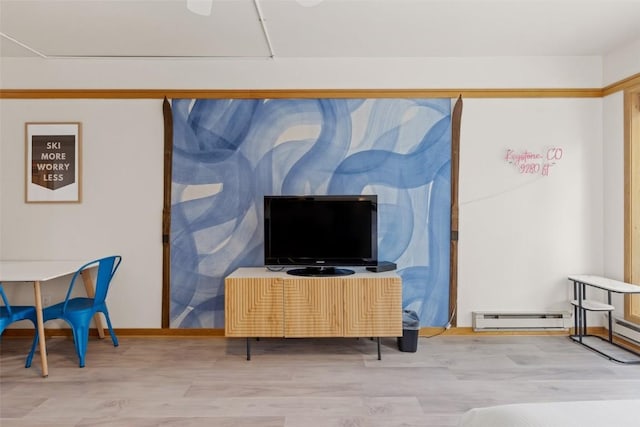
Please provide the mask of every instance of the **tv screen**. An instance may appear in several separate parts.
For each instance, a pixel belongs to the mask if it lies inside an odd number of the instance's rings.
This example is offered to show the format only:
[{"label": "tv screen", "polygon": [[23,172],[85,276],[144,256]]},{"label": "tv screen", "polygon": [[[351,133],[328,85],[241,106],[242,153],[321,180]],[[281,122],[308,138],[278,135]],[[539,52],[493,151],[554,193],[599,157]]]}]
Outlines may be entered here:
[{"label": "tv screen", "polygon": [[377,261],[377,195],[313,195],[311,196],[264,196],[264,258],[266,267],[282,267],[301,266],[306,268],[286,271],[291,274],[302,275],[329,275],[352,274],[352,270],[334,268],[342,266],[362,266],[375,265]]}]

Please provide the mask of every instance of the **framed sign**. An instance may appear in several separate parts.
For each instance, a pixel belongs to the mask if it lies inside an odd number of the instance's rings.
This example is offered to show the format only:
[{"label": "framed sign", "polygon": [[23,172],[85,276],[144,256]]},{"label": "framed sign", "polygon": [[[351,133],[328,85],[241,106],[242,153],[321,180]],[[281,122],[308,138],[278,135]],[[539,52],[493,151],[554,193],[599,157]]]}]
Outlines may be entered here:
[{"label": "framed sign", "polygon": [[49,202],[66,203],[77,203],[81,201],[81,123],[76,122],[68,123],[26,123],[26,176],[25,199],[26,203],[44,203]]}]

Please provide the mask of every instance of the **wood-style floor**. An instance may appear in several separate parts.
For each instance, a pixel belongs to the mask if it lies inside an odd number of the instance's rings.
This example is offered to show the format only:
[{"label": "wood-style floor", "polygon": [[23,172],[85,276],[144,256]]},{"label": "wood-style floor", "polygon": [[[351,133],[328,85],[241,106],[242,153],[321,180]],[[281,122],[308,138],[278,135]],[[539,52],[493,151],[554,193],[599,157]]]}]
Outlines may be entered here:
[{"label": "wood-style floor", "polygon": [[122,426],[311,427],[456,426],[462,413],[471,408],[507,403],[638,398],[640,394],[640,365],[622,365],[608,360],[561,336],[475,336],[420,337],[418,351],[414,353],[399,352],[394,339],[382,339],[382,360],[377,360],[376,342],[368,339],[263,339],[252,344],[252,361],[245,360],[245,340],[217,338],[120,337],[120,346],[114,349],[110,339],[90,338],[85,368],[79,368],[71,339],[62,337],[48,339],[49,378],[41,378],[38,354],[29,370],[24,368],[24,359],[31,341],[23,338],[2,339],[0,355],[0,426],[5,427],[43,426]]}]

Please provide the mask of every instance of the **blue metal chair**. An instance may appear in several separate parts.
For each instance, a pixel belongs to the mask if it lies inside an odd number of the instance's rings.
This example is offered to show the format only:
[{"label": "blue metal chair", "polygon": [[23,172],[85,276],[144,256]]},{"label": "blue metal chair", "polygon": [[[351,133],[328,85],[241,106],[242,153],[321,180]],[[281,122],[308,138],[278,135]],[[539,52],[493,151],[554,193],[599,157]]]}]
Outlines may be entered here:
[{"label": "blue metal chair", "polygon": [[[99,312],[104,314],[114,347],[119,346],[118,341],[112,327],[105,300],[113,277],[121,262],[121,256],[111,256],[92,261],[79,268],[72,278],[64,301],[43,309],[43,322],[55,319],[62,319],[70,325],[73,335],[76,352],[79,358],[79,366],[84,368],[89,331],[89,325],[94,315]],[[94,298],[80,297],[70,298],[77,279],[83,271],[97,266],[95,289],[95,294]],[[30,365],[37,342],[38,337],[36,334],[31,351],[26,362]]]},{"label": "blue metal chair", "polygon": [[[0,306],[0,337],[8,325],[23,320],[29,320],[33,323],[35,332],[34,342],[37,342],[37,320],[35,306],[11,306],[1,284],[0,285],[0,296],[4,304],[3,306]],[[30,367],[31,363],[31,359],[28,357],[24,367]],[[30,353],[30,356],[35,348],[32,348]]]}]

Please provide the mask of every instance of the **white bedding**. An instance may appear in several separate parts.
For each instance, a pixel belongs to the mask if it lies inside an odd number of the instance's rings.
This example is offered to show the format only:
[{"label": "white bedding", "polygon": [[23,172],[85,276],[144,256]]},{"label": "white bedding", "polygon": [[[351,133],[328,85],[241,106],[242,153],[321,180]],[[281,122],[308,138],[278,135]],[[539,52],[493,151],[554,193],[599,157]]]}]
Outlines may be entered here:
[{"label": "white bedding", "polygon": [[600,427],[640,427],[640,400],[604,400],[600,401],[583,401],[513,404],[471,409],[464,414],[460,420],[459,427]]}]

